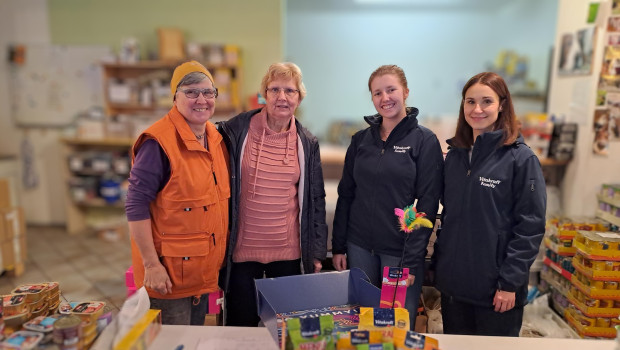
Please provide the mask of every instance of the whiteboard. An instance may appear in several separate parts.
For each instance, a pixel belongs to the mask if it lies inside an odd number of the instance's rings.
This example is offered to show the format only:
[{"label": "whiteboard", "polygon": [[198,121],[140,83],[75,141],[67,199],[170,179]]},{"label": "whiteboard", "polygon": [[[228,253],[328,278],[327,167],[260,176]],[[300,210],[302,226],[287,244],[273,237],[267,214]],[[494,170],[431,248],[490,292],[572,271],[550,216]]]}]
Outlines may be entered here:
[{"label": "whiteboard", "polygon": [[13,119],[18,126],[29,126],[60,127],[72,124],[77,114],[93,106],[103,106],[102,68],[100,63],[102,59],[111,57],[111,48],[104,46],[66,46],[39,44],[25,46],[25,61],[22,65],[11,64],[11,83],[9,88],[11,96],[11,111]]}]

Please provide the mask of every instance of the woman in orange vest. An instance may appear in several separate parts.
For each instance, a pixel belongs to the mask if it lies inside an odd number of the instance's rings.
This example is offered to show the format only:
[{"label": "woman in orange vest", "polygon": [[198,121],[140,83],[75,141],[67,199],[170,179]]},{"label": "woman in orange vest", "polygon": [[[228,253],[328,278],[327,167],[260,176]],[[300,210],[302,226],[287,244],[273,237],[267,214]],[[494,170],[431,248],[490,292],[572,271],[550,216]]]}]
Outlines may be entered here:
[{"label": "woman in orange vest", "polygon": [[126,204],[126,210],[131,235],[132,255],[135,283],[138,288],[145,286],[151,301],[151,308],[162,310],[162,323],[167,324],[180,324],[203,325],[208,303],[207,294],[218,290],[218,274],[223,262],[228,232],[229,172],[227,166],[228,152],[221,136],[212,123],[208,122],[213,115],[218,92],[210,72],[197,61],[180,64],[174,71],[170,85],[174,105],[169,112],[140,135],[132,149],[132,166]]}]

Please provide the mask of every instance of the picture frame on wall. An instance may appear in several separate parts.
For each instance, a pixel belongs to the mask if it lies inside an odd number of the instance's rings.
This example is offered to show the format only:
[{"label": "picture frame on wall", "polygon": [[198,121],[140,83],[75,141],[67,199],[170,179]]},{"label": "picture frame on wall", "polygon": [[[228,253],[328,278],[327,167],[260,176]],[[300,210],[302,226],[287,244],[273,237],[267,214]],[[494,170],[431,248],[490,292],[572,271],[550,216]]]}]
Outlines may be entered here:
[{"label": "picture frame on wall", "polygon": [[610,141],[620,141],[620,92],[611,92],[607,94],[606,101],[606,106],[609,111],[609,137]]},{"label": "picture frame on wall", "polygon": [[594,115],[593,132],[594,130],[593,153],[597,155],[608,155],[609,143],[609,138],[610,134],[609,130],[610,118],[610,111],[607,109],[603,109],[601,110],[595,110]]},{"label": "picture frame on wall", "polygon": [[558,63],[558,70],[560,75],[587,75],[592,73],[592,66],[594,51],[594,45],[596,38],[596,27],[591,27],[578,30],[574,33],[566,33],[562,36],[560,46],[560,55]]}]

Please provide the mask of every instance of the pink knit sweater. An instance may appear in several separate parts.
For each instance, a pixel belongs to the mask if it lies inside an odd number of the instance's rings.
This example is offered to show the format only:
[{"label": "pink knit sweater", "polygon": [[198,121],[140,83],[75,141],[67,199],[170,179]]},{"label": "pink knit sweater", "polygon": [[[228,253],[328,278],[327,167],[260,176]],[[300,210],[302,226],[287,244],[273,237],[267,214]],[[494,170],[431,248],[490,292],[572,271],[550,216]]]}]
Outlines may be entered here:
[{"label": "pink knit sweater", "polygon": [[238,238],[233,255],[233,262],[256,261],[262,263],[285,260],[300,259],[299,216],[299,204],[297,190],[300,177],[300,170],[297,149],[297,137],[295,124],[292,118],[289,131],[278,133],[272,131],[267,125],[265,112],[262,111],[251,119],[241,165],[241,179],[239,225]]}]

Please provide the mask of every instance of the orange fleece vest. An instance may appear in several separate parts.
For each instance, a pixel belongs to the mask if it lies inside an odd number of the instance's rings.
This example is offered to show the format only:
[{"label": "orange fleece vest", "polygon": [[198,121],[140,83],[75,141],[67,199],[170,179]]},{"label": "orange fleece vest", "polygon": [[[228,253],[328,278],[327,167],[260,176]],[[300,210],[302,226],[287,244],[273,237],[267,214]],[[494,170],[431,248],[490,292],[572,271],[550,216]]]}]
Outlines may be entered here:
[{"label": "orange fleece vest", "polygon": [[[206,124],[206,134],[209,152],[198,141],[181,114],[174,106],[166,116],[156,122],[139,137],[132,149],[132,160],[144,141],[148,139],[155,139],[161,146],[170,161],[170,179],[150,205],[151,222],[154,245],[162,263],[168,272],[172,283],[172,294],[162,295],[147,288],[149,296],[156,298],[175,299],[218,291],[218,273],[223,264],[229,231],[228,227],[229,215],[228,208],[230,194],[228,160],[228,153],[222,137],[211,122]],[[144,266],[138,249],[132,237],[132,256],[135,283],[138,289],[143,285],[144,275]]]}]

